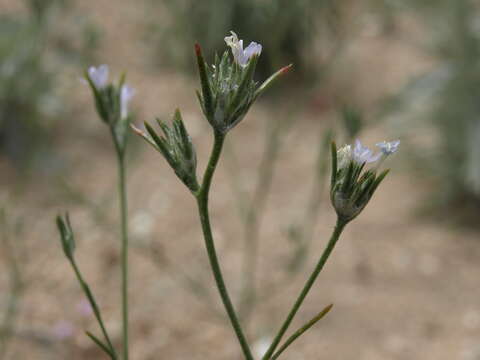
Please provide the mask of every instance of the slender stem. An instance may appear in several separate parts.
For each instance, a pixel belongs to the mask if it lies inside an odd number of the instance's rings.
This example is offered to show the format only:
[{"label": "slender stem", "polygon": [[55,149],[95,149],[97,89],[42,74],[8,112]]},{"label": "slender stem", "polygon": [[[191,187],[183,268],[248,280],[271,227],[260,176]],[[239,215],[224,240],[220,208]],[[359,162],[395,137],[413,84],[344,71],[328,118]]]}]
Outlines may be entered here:
[{"label": "slender stem", "polygon": [[118,359],[116,354],[115,349],[106,329],[98,306],[92,293],[88,285],[83,278],[79,269],[74,259],[71,257],[70,261],[72,268],[73,268],[78,281],[80,283],[81,287],[85,294],[92,308],[94,314],[100,327],[105,340],[107,342],[109,350],[111,351],[111,355],[113,360]]},{"label": "slender stem", "polygon": [[123,336],[123,360],[129,360],[129,348],[128,301],[128,228],[127,201],[126,190],[125,167],[125,158],[123,152],[117,151],[119,184],[119,189],[118,187],[120,202],[121,224],[121,272],[122,286],[121,290],[122,302],[122,314]]},{"label": "slender stem", "polygon": [[208,203],[210,186],[222,149],[224,141],[224,134],[215,131],[215,136],[214,143],[208,164],[204,174],[202,186],[196,194],[198,209],[207,252],[214,277],[220,296],[244,354],[246,360],[253,360],[253,357],[230,298],[224,281],[220,265],[218,261],[209,218]]},{"label": "slender stem", "polygon": [[261,360],[269,360],[288,328],[296,314],[325,264],[334,248],[346,224],[347,223],[337,218],[337,222],[330,239],[325,249],[312,273],[305,284],[300,294],[289,313],[269,348]]}]

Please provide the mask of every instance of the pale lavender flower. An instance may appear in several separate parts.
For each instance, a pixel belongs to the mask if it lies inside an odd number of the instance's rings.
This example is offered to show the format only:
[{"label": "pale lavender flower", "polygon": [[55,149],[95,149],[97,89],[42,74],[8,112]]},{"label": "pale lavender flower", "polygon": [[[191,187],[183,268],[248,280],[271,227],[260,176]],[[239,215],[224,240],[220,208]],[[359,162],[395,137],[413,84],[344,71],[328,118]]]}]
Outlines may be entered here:
[{"label": "pale lavender flower", "polygon": [[388,156],[396,152],[397,151],[400,144],[400,140],[397,140],[389,142],[384,141],[376,144],[376,146],[380,148],[382,153]]},{"label": "pale lavender flower", "polygon": [[262,50],[262,45],[254,42],[251,42],[246,49],[243,49],[243,40],[239,40],[237,35],[235,32],[231,31],[232,36],[228,36],[224,39],[227,45],[231,48],[234,58],[235,62],[243,68],[247,66],[249,61],[252,56],[256,55],[260,55]]},{"label": "pale lavender flower", "polygon": [[95,86],[97,90],[101,90],[105,88],[107,86],[108,82],[109,72],[109,66],[104,64],[97,67],[91,66],[88,70],[88,75],[90,79]]},{"label": "pale lavender flower", "polygon": [[127,85],[123,85],[120,91],[120,106],[121,114],[120,112],[121,119],[124,119],[128,117],[128,105],[130,101],[133,97],[135,93],[135,90]]},{"label": "pale lavender flower", "polygon": [[374,154],[372,150],[367,147],[363,146],[358,138],[355,142],[355,146],[353,150],[353,160],[357,162],[359,164],[366,163],[370,163],[378,161],[382,154],[381,152],[377,154]]}]

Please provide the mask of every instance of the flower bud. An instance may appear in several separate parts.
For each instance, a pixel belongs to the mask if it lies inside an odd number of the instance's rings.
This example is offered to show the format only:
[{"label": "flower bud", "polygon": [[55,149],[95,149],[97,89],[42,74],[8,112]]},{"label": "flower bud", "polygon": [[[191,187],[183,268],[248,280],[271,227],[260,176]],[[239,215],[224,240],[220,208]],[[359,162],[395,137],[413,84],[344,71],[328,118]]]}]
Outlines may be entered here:
[{"label": "flower bud", "polygon": [[198,190],[199,186],[197,181],[196,172],[197,159],[195,150],[190,137],[185,127],[179,110],[176,109],[171,127],[157,118],[157,122],[163,132],[163,136],[159,136],[151,126],[145,121],[146,133],[132,125],[131,126],[134,131],[163,155],[176,174],[189,189],[194,192]]},{"label": "flower bud", "polygon": [[347,145],[337,150],[335,143],[332,143],[332,171],[330,195],[332,204],[336,211],[339,218],[346,223],[358,216],[368,203],[379,185],[390,170],[386,170],[377,175],[376,168],[365,170],[365,164],[377,162],[382,154],[374,154],[372,150],[363,146],[359,140],[357,140],[353,151],[351,146]]},{"label": "flower bud", "polygon": [[85,77],[93,93],[97,112],[102,121],[106,123],[111,128],[114,140],[119,149],[124,150],[126,143],[127,129],[130,121],[130,117],[128,109],[128,105],[135,92],[132,88],[125,84],[125,76],[122,76],[118,84],[109,83],[109,69],[107,65],[101,65],[98,67],[90,67],[85,73]]}]

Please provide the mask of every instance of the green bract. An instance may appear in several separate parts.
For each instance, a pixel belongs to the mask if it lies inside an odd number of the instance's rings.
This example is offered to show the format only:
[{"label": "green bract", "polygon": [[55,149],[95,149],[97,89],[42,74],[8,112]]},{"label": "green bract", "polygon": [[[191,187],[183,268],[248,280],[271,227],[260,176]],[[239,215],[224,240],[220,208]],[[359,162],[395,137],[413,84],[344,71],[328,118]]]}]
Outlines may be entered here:
[{"label": "green bract", "polygon": [[57,228],[59,232],[63,250],[65,255],[68,259],[72,259],[75,248],[75,243],[74,236],[69,217],[68,213],[66,213],[65,216],[58,215],[56,219]]},{"label": "green bract", "polygon": [[191,191],[195,192],[199,188],[196,175],[196,166],[197,164],[196,153],[190,137],[185,127],[179,110],[176,109],[171,127],[159,119],[155,119],[163,132],[163,136],[159,136],[155,130],[145,121],[146,133],[133,126],[134,131],[142,137],[162,154],[180,179]]}]

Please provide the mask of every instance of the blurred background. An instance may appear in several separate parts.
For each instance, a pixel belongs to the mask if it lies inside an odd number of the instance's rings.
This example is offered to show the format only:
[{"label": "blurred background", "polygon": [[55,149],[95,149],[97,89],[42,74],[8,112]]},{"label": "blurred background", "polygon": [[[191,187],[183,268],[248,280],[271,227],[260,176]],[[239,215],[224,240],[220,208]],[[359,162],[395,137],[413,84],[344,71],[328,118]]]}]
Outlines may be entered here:
[{"label": "blurred background", "polygon": [[[384,164],[393,170],[366,209],[348,228],[290,330],[294,330],[332,302],[333,311],[282,355],[284,359],[341,359],[480,360],[480,217],[480,2],[472,0],[296,0],[115,0],[0,0],[0,360],[43,359],[103,359],[95,345],[84,335],[85,328],[95,333],[99,330],[61,249],[53,218],[68,208],[76,234],[78,263],[96,295],[115,343],[121,342],[118,215],[115,156],[107,128],[96,116],[88,88],[79,81],[86,66],[108,63],[115,78],[126,70],[128,83],[137,90],[132,106],[136,122],[170,117],[179,106],[198,151],[199,173],[203,171],[212,141],[209,125],[203,118],[193,90],[199,87],[192,48],[198,40],[209,60],[226,49],[223,39],[232,29],[247,43],[254,40],[264,46],[257,73],[259,81],[290,62],[295,69],[256,104],[241,124],[231,132],[212,187],[211,208],[214,231],[228,285],[257,356],[273,336],[323,248],[335,220],[327,195],[329,170],[328,143],[334,138],[339,145],[361,138],[369,147],[382,140],[401,139],[401,149]],[[239,347],[221,306],[209,269],[193,200],[160,155],[132,136],[129,150],[128,181],[131,239],[131,346],[133,359],[241,359]]]}]

